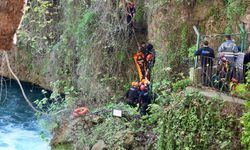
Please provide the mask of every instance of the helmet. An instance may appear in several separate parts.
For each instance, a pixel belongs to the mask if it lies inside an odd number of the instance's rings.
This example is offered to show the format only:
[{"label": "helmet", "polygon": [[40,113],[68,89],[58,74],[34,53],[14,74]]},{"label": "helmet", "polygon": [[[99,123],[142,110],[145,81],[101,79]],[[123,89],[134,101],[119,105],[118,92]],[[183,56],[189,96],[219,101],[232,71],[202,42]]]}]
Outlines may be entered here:
[{"label": "helmet", "polygon": [[140,87],[140,90],[143,91],[146,89],[145,85],[142,84]]},{"label": "helmet", "polygon": [[147,61],[152,61],[154,57],[153,54],[148,54],[146,58]]},{"label": "helmet", "polygon": [[139,85],[139,83],[137,82],[132,82],[132,86],[134,87],[138,87]]},{"label": "helmet", "polygon": [[146,79],[142,79],[141,82],[141,83],[145,85],[149,85],[150,83],[150,81]]}]

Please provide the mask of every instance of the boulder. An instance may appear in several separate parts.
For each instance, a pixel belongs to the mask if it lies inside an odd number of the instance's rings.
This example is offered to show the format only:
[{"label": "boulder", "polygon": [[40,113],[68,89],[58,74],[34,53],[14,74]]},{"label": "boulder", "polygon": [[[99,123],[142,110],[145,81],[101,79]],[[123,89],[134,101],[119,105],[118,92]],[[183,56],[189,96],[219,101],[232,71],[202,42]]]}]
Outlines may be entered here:
[{"label": "boulder", "polygon": [[106,145],[103,140],[99,140],[91,149],[92,150],[106,150],[107,149]]}]

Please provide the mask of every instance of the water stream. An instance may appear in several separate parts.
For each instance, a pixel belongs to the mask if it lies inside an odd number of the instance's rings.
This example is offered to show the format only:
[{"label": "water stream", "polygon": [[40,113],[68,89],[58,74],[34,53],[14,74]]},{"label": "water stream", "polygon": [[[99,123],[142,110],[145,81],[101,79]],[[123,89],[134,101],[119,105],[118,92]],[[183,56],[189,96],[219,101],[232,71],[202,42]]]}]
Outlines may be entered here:
[{"label": "water stream", "polygon": [[[1,98],[0,103],[0,150],[50,150],[49,143],[42,139],[40,135],[42,131],[39,127],[35,115],[34,111],[30,108],[24,99],[18,86],[16,82],[12,80],[8,80],[4,79],[2,86]],[[41,91],[42,89],[36,86],[27,83],[23,83],[24,88],[26,93],[30,100],[35,100],[44,96]],[[1,87],[0,90],[1,92]]]}]

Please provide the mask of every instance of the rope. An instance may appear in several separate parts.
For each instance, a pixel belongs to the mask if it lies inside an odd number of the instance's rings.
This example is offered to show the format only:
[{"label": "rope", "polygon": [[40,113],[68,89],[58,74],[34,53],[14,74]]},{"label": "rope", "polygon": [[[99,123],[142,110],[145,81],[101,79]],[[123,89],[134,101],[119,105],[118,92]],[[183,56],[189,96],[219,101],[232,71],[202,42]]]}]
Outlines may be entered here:
[{"label": "rope", "polygon": [[7,63],[7,66],[10,72],[14,77],[18,83],[19,86],[21,90],[22,94],[24,98],[28,104],[32,109],[33,110],[38,113],[40,113],[44,115],[49,115],[51,116],[56,115],[65,111],[67,111],[67,109],[63,109],[56,112],[52,114],[49,114],[45,112],[41,111],[34,107],[32,103],[30,101],[25,93],[25,92],[21,83],[19,79],[15,74],[11,68],[9,61],[8,55],[6,51],[4,51],[4,55]]},{"label": "rope", "polygon": [[140,48],[140,46],[135,32],[134,28],[134,26],[132,30],[135,38],[135,40],[137,44],[138,48]]},{"label": "rope", "polygon": [[[135,38],[135,40],[137,44],[137,45],[139,49],[139,44],[135,31],[134,24],[132,27],[132,31]],[[124,0],[123,1],[126,14],[127,12],[126,17],[128,13],[129,15],[130,13],[128,11],[129,8],[127,4],[126,6],[126,1]],[[135,18],[134,14],[131,20],[127,25],[128,26],[134,22],[134,16]]]},{"label": "rope", "polygon": [[41,111],[35,108],[26,95],[23,88],[21,83],[19,79],[15,74],[11,68],[9,61],[8,55],[6,51],[4,51],[4,55],[7,63],[7,66],[11,74],[13,75],[17,82],[21,90],[23,96],[26,101],[31,108],[36,112],[43,114],[48,114],[46,113]]}]

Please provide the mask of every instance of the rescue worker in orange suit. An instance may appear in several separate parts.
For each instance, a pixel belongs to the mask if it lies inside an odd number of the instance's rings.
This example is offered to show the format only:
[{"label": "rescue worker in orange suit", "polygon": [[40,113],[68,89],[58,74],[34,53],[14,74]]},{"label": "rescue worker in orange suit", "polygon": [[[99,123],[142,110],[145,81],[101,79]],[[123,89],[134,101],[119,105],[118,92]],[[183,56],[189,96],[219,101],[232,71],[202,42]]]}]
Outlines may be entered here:
[{"label": "rescue worker in orange suit", "polygon": [[140,93],[139,98],[140,105],[139,107],[141,116],[142,115],[146,115],[146,114],[148,107],[148,106],[151,102],[151,100],[148,90],[145,85],[142,84],[140,87],[141,92]]},{"label": "rescue worker in orange suit", "polygon": [[140,94],[139,87],[139,83],[137,82],[132,82],[132,87],[128,90],[127,95],[127,99],[128,99],[127,103],[131,106],[136,107],[139,100],[139,92]]},{"label": "rescue worker in orange suit", "polygon": [[134,59],[138,73],[140,81],[143,79],[145,79],[146,72],[145,57],[143,53],[143,49],[144,48],[140,47],[139,52],[134,55]]}]

